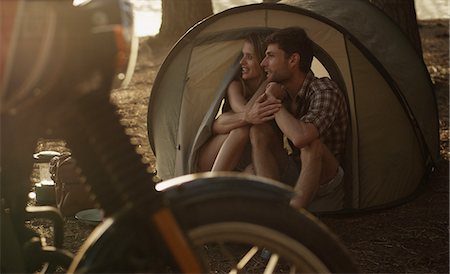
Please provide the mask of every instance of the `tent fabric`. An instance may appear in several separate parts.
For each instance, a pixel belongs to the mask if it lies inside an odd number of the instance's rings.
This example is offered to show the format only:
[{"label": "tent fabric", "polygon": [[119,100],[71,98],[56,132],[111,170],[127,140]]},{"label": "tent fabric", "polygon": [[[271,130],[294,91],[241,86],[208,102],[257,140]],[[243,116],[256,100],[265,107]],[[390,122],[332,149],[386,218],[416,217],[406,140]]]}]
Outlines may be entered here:
[{"label": "tent fabric", "polygon": [[312,69],[317,76],[330,76],[346,94],[350,119],[345,161],[346,209],[367,209],[397,202],[411,195],[417,188],[439,154],[437,109],[430,79],[423,61],[396,25],[378,9],[365,1],[359,0],[337,1],[332,0],[304,1],[283,1],[277,4],[255,4],[233,8],[210,17],[195,26],[182,37],[171,51],[161,67],[155,81],[149,103],[148,124],[150,142],[156,157],[158,175],[164,179],[195,172],[197,151],[211,134],[211,125],[220,107],[227,85],[239,68],[238,60],[244,37],[250,32],[268,31],[291,26],[303,27],[314,43],[315,58]]}]

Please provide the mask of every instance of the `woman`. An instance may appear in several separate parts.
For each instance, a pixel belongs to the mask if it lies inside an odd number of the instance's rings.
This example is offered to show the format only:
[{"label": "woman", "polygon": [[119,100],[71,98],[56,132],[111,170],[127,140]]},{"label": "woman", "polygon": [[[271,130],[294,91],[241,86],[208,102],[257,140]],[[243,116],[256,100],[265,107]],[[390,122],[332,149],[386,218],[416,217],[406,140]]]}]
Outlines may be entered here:
[{"label": "woman", "polygon": [[242,57],[240,61],[241,69],[240,75],[229,84],[227,91],[227,103],[224,108],[224,112],[214,121],[212,130],[214,135],[203,145],[199,152],[198,167],[199,171],[230,171],[236,168],[244,153],[245,148],[249,141],[249,128],[244,118],[246,109],[252,104],[258,95],[263,92],[259,87],[264,87],[265,74],[260,65],[265,53],[264,36],[260,34],[251,34],[245,40],[242,50]]}]

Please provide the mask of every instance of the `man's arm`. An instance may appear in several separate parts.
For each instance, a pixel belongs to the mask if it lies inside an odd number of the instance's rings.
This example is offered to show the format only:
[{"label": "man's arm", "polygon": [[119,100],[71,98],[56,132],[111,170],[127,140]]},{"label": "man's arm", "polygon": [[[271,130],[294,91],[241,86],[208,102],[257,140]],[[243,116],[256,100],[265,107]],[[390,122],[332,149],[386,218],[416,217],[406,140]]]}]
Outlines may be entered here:
[{"label": "man's arm", "polygon": [[[319,132],[315,125],[311,123],[306,123],[299,120],[294,116],[283,106],[282,106],[280,110],[274,114],[275,120],[278,126],[285,136],[293,143],[295,147],[302,148],[309,144],[314,140],[319,138]],[[270,97],[279,98],[277,99],[283,100],[287,96],[286,92],[281,85],[277,83],[272,82],[267,85],[266,94]]]},{"label": "man's arm", "polygon": [[315,140],[319,138],[319,132],[315,125],[311,123],[306,123],[299,120],[295,117],[282,106],[279,112],[275,113],[275,120],[277,124],[280,129],[293,144],[296,148],[302,148],[306,146]]}]

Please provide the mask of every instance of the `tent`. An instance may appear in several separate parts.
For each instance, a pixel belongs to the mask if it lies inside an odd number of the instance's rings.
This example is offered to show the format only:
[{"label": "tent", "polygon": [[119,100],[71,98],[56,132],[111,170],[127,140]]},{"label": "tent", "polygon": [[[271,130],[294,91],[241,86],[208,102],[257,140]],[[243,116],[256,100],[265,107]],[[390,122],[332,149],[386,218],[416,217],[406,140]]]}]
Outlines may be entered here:
[{"label": "tent", "polygon": [[381,11],[366,1],[358,0],[336,1],[332,0],[282,1],[276,4],[255,4],[237,7],[211,16],[193,27],[177,42],[163,63],[155,80],[149,103],[148,124],[150,142],[155,154],[158,175],[164,179],[195,172],[197,150],[211,134],[211,125],[219,109],[227,85],[238,66],[237,61],[244,38],[249,32],[269,31],[290,26],[302,26],[315,44],[313,70],[317,76],[328,76],[335,80],[347,96],[350,121],[345,164],[346,209],[359,210],[384,207],[401,202],[416,192],[439,156],[438,117],[436,104],[429,75],[421,57],[417,53],[398,27]]}]

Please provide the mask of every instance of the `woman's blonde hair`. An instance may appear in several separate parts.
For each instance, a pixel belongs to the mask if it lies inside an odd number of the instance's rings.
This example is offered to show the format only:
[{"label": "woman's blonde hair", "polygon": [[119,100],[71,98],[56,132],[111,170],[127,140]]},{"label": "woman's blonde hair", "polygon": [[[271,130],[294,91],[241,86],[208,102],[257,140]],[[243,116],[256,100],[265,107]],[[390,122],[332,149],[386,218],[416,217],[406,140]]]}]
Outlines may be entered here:
[{"label": "woman's blonde hair", "polygon": [[267,34],[263,33],[250,33],[244,40],[252,44],[255,50],[255,52],[260,62],[264,59],[265,55],[266,45],[266,40]]}]

